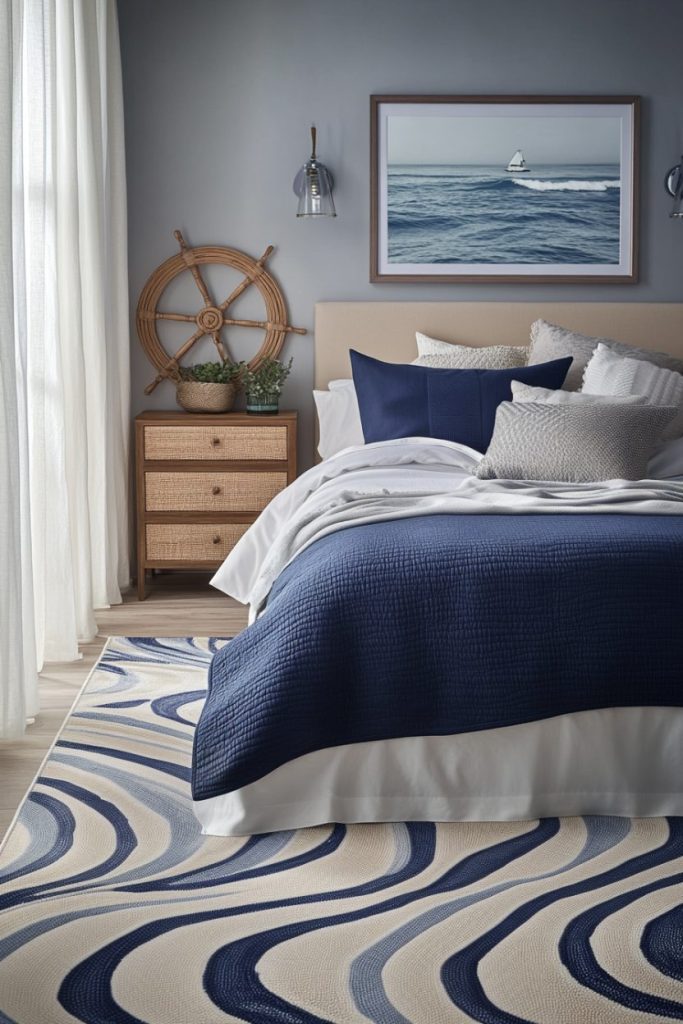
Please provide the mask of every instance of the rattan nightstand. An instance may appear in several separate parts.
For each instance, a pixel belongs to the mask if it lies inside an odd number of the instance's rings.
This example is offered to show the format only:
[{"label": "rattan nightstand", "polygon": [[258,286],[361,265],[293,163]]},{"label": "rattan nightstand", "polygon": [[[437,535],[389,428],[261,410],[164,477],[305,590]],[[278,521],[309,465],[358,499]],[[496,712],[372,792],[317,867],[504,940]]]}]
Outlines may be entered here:
[{"label": "rattan nightstand", "polygon": [[146,572],[150,569],[216,569],[268,502],[296,477],[297,412],[288,411],[263,416],[240,413],[213,415],[152,411],[136,416],[137,542],[137,583],[139,600],[146,598]]}]

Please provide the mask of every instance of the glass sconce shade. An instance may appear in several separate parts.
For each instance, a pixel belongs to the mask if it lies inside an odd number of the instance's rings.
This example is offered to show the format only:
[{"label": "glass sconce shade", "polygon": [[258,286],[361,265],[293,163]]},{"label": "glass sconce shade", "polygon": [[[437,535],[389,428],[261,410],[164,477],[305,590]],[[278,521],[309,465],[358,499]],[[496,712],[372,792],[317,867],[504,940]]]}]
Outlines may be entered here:
[{"label": "glass sconce shade", "polygon": [[316,130],[313,126],[311,130],[312,146],[312,153],[310,158],[297,174],[293,184],[293,189],[298,198],[297,217],[312,217],[321,216],[336,217],[336,212],[332,194],[334,185],[334,181],[331,173],[326,166],[318,161],[316,155]]},{"label": "glass sconce shade", "polygon": [[669,169],[666,176],[665,183],[665,187],[670,196],[672,196],[674,200],[670,216],[674,218],[683,218],[683,155],[679,164]]}]

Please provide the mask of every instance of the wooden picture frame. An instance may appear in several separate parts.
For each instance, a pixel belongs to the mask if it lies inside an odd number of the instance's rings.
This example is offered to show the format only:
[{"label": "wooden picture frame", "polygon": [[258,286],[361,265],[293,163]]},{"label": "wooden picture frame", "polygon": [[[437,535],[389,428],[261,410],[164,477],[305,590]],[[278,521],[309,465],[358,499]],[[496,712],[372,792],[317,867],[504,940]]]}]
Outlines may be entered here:
[{"label": "wooden picture frame", "polygon": [[553,283],[635,283],[638,279],[640,100],[639,96],[601,96],[371,95],[371,223],[370,282]]}]

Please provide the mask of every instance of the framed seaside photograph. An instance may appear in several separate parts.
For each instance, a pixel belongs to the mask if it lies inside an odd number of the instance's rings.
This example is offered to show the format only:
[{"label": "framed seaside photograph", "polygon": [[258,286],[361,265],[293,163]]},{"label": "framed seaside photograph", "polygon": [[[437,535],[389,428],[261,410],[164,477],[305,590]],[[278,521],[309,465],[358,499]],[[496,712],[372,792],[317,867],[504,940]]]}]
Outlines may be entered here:
[{"label": "framed seaside photograph", "polygon": [[371,281],[550,282],[631,283],[637,281],[637,227],[639,119],[639,97],[372,96],[371,107]]}]

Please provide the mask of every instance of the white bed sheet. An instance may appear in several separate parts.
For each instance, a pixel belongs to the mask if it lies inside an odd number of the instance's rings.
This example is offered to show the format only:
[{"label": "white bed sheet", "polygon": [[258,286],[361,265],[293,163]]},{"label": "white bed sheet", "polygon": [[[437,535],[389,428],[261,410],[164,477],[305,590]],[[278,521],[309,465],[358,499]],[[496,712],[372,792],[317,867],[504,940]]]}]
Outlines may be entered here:
[{"label": "white bed sheet", "polygon": [[512,820],[592,814],[642,817],[683,814],[683,708],[636,707],[587,711],[507,727],[447,736],[411,737],[354,744],[315,751],[287,763],[261,779],[229,794],[194,803],[204,833],[216,835],[244,835],[334,822]]}]

